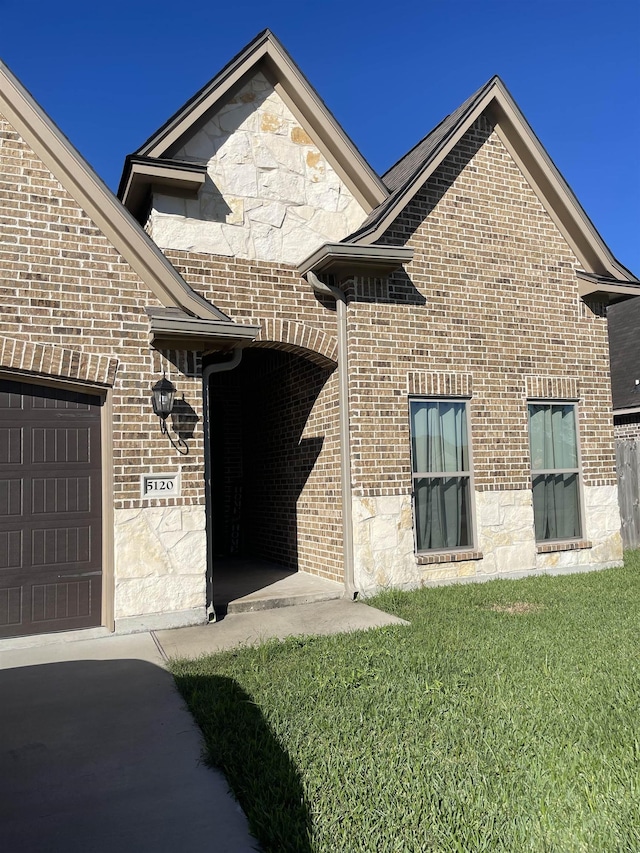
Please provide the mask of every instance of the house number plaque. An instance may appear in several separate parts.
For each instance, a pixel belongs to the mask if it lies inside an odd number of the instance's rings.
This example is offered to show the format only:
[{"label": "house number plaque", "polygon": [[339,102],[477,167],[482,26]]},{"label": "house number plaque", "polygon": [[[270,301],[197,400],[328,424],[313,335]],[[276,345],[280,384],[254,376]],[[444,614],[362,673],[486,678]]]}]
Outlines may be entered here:
[{"label": "house number plaque", "polygon": [[141,498],[166,498],[179,496],[180,492],[180,480],[178,474],[165,474],[141,475]]}]

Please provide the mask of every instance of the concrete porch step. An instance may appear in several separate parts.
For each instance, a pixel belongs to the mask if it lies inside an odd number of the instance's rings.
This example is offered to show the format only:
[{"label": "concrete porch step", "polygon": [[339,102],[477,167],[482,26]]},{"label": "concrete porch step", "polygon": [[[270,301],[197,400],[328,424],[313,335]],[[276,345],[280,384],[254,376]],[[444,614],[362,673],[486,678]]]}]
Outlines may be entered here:
[{"label": "concrete porch step", "polygon": [[296,572],[241,597],[229,601],[226,608],[228,614],[235,614],[275,609],[283,607],[338,599],[342,597],[344,589],[343,584],[302,572]]}]

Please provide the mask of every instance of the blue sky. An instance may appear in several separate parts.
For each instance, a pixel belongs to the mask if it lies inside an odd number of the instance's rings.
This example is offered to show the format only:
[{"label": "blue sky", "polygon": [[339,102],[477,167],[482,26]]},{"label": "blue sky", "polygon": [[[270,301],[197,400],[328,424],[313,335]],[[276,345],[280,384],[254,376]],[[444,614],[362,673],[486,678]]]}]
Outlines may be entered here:
[{"label": "blue sky", "polygon": [[0,56],[112,189],[117,186],[125,155],[135,149],[260,30],[270,27],[285,46],[374,168],[381,173],[493,74],[499,74],[612,251],[621,262],[640,276],[640,3],[636,0],[428,0],[413,3],[337,0],[309,2],[176,2],[64,0],[60,2],[0,0]]}]

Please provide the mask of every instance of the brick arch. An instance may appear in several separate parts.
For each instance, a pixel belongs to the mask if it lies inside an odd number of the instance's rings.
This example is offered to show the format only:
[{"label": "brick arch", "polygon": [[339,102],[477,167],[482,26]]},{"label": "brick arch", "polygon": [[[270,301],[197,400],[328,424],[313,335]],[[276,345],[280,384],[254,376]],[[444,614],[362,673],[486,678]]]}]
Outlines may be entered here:
[{"label": "brick arch", "polygon": [[0,343],[0,368],[7,369],[56,378],[73,380],[105,386],[113,386],[119,360],[102,355],[87,353],[56,346],[6,338],[1,338]]},{"label": "brick arch", "polygon": [[336,367],[338,359],[336,338],[320,330],[292,321],[277,319],[261,320],[261,329],[252,347],[269,347],[297,354],[323,367]]}]

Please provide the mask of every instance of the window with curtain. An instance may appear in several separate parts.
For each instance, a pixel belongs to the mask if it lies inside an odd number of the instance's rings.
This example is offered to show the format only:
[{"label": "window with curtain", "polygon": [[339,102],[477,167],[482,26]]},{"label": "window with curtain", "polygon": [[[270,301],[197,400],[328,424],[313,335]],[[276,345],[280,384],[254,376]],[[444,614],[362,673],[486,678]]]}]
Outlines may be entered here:
[{"label": "window with curtain", "polygon": [[464,548],[472,546],[472,529],[470,487],[470,454],[467,423],[467,407],[464,401],[432,400],[410,400],[410,425],[411,429],[414,518],[417,551]]},{"label": "window with curtain", "polygon": [[571,404],[529,403],[529,428],[535,531],[537,541],[572,539],[581,537],[581,524],[578,451],[576,421],[576,406]]}]

